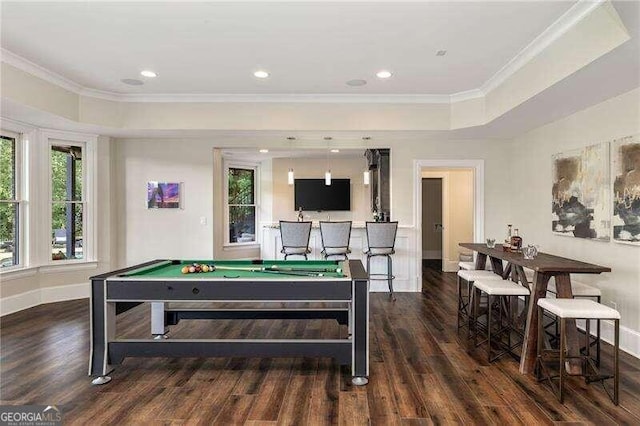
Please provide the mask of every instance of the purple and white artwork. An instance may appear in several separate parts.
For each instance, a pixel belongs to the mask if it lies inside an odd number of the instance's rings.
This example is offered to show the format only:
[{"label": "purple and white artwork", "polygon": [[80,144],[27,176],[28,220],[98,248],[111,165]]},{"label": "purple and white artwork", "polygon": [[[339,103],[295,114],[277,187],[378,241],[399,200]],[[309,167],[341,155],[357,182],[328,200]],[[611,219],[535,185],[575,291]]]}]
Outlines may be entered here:
[{"label": "purple and white artwork", "polygon": [[610,241],[610,182],[609,143],[602,143],[553,155],[552,218],[552,230],[555,234],[560,235],[604,241]]}]

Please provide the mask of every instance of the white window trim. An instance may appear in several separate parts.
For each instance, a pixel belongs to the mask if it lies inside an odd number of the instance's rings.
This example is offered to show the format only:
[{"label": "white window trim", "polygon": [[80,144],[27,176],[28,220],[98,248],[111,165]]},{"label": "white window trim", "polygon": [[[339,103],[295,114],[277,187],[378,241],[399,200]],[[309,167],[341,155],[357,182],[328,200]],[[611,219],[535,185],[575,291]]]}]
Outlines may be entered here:
[{"label": "white window trim", "polygon": [[[260,246],[260,232],[258,232],[258,220],[260,212],[260,164],[256,162],[245,162],[229,161],[223,159],[224,167],[224,173],[223,177],[224,181],[224,223],[223,227],[224,237],[224,248],[248,248]],[[229,168],[237,168],[241,169],[254,170],[254,192],[255,214],[255,240],[251,242],[247,242],[233,243],[229,241],[229,213],[228,184]]]},{"label": "white window trim", "polygon": [[16,166],[20,168],[18,193],[20,203],[19,222],[19,235],[20,240],[19,249],[19,255],[20,263],[14,266],[0,269],[0,275],[5,277],[9,274],[15,274],[28,268],[34,264],[33,253],[35,235],[31,221],[31,208],[29,200],[32,198],[32,182],[30,177],[30,173],[34,166],[32,163],[32,152],[34,144],[37,142],[38,134],[37,128],[15,120],[0,117],[0,127],[3,132],[11,133],[19,135],[19,157]]},{"label": "white window trim", "polygon": [[[97,135],[89,135],[69,132],[50,130],[43,130],[41,133],[46,154],[42,159],[46,166],[47,187],[46,208],[40,211],[46,212],[46,217],[43,221],[46,225],[40,236],[43,249],[41,266],[61,266],[68,265],[73,269],[76,265],[97,262],[96,253],[96,228],[97,214],[95,210],[97,191],[97,158],[97,151],[96,147],[97,141]],[[52,183],[50,153],[52,146],[61,143],[83,147],[83,166],[82,170],[83,186],[83,259],[57,260],[51,260],[51,244],[52,214]]]},{"label": "white window trim", "polygon": [[14,131],[7,129],[3,121],[3,127],[0,132],[3,136],[15,139],[15,195],[13,200],[18,204],[18,225],[17,230],[18,236],[17,240],[18,252],[18,264],[2,268],[2,272],[10,272],[24,269],[26,265],[26,256],[27,252],[26,247],[28,239],[25,234],[26,228],[24,223],[27,218],[25,211],[26,205],[24,196],[25,192],[26,170],[24,162],[25,157],[24,152],[24,140],[23,133]]}]

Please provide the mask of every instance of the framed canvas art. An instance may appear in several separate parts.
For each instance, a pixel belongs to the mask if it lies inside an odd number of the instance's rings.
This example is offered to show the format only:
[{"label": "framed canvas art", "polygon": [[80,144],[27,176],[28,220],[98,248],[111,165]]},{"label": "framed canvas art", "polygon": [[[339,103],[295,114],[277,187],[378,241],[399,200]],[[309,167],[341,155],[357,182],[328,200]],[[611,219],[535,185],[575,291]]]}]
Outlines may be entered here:
[{"label": "framed canvas art", "polygon": [[181,184],[177,183],[150,181],[147,184],[147,209],[162,209],[167,208],[172,209],[181,208]]},{"label": "framed canvas art", "polygon": [[613,187],[613,239],[617,242],[636,245],[640,246],[640,137],[637,135],[615,140],[612,144],[614,182]]},{"label": "framed canvas art", "polygon": [[610,241],[610,179],[609,156],[609,143],[602,143],[553,155],[552,218],[552,230],[555,234],[559,235],[604,241]]}]

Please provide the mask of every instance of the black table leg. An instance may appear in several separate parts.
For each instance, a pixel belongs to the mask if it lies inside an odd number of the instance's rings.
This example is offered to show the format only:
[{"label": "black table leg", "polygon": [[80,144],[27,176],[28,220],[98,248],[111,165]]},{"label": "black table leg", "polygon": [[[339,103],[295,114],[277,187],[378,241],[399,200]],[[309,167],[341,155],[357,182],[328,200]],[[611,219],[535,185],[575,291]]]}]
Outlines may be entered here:
[{"label": "black table leg", "polygon": [[352,383],[355,385],[364,385],[368,384],[369,368],[369,286],[367,280],[354,280],[352,284],[353,300],[351,305],[353,322],[352,327]]}]

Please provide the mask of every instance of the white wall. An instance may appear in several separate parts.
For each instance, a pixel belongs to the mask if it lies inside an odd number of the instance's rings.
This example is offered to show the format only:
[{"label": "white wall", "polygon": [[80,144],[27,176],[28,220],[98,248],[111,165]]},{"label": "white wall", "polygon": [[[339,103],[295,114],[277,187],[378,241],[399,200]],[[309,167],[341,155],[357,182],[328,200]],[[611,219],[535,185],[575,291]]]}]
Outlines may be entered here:
[{"label": "white wall", "polygon": [[[635,354],[640,352],[640,255],[640,248],[613,242],[608,243],[554,235],[551,231],[551,187],[552,183],[551,156],[556,153],[625,136],[640,133],[640,88],[613,98],[563,119],[531,131],[515,139],[511,146],[511,172],[509,177],[511,198],[511,208],[510,223],[519,228],[525,244],[532,243],[540,245],[543,251],[610,267],[612,272],[599,275],[583,275],[578,279],[603,289],[603,303],[614,302],[621,313],[623,326],[635,331]],[[628,340],[628,345],[634,345]]]},{"label": "white wall", "polygon": [[[194,258],[239,258],[256,256],[253,252],[221,249],[221,199],[213,195],[217,180],[214,173],[214,164],[218,164],[214,152],[215,147],[238,147],[238,143],[223,140],[195,139],[123,139],[116,142],[115,194],[122,194],[115,199],[118,205],[118,265],[123,266],[159,257]],[[486,169],[485,176],[486,232],[498,235],[507,221],[509,206],[508,190],[507,149],[506,141],[470,140],[416,140],[411,142],[400,141],[384,146],[391,148],[391,178],[392,220],[399,220],[405,238],[403,256],[416,259],[421,258],[421,248],[416,246],[421,230],[416,227],[415,213],[419,210],[414,204],[415,178],[414,159],[484,159]],[[184,183],[184,210],[146,210],[145,199],[146,184],[147,180],[175,180]],[[344,166],[355,187],[354,203],[358,206],[350,219],[363,222],[369,218],[365,208],[366,191],[360,188],[364,159],[356,165]],[[277,160],[272,164],[262,163],[261,185],[273,185],[274,195],[290,190],[281,186],[286,177],[287,164],[276,165]],[[267,210],[270,202],[273,214],[270,220],[278,220],[281,207],[285,206],[282,215],[296,216],[292,208],[286,207],[286,200],[292,201],[294,197],[285,195],[282,202],[277,199],[260,201]],[[305,168],[309,168],[310,177],[314,177],[327,166],[325,161],[315,169],[308,167],[295,167],[296,177],[304,177]],[[417,274],[409,278],[412,288],[420,288]],[[344,171],[332,164],[332,170],[336,177]],[[332,141],[332,147],[345,148],[340,141]],[[275,142],[262,148],[277,148],[281,142]],[[200,217],[207,217],[207,226],[200,225]],[[248,139],[243,146],[250,147],[253,143]],[[261,212],[261,221],[269,217]],[[352,140],[347,148],[355,148]],[[341,219],[339,215],[332,215],[332,219]]]},{"label": "white wall", "polygon": [[[118,232],[121,237],[118,246],[118,260],[120,265],[128,265],[159,258],[177,258],[181,259],[213,257],[212,228],[212,207],[216,207],[213,202],[213,149],[208,141],[148,140],[118,140],[116,144],[117,168],[115,187],[117,196],[120,200],[118,215]],[[175,182],[182,182],[182,209],[146,209],[146,189],[148,181]],[[207,224],[200,224],[203,217]]]},{"label": "white wall", "polygon": [[484,217],[485,235],[502,235],[510,213],[509,178],[510,144],[508,140],[426,140],[409,143],[399,142],[390,144],[391,154],[392,219],[415,226],[417,222],[415,215],[416,209],[414,197],[416,179],[414,167],[414,160],[441,160],[445,159],[468,160],[483,160],[485,173],[484,180],[484,197],[485,213]]},{"label": "white wall", "polygon": [[294,186],[287,183],[287,171],[293,167],[296,180],[310,178],[323,179],[325,171],[330,167],[334,179],[350,179],[351,187],[351,211],[321,212],[305,211],[304,215],[306,220],[327,220],[330,216],[330,220],[351,220],[355,222],[364,222],[368,220],[372,220],[369,187],[363,184],[363,172],[367,166],[362,149],[362,157],[344,158],[313,158],[279,158],[273,160],[271,194],[263,188],[262,193],[264,202],[272,195],[271,203],[272,209],[271,221],[288,220],[295,220],[297,216],[294,206]]}]

